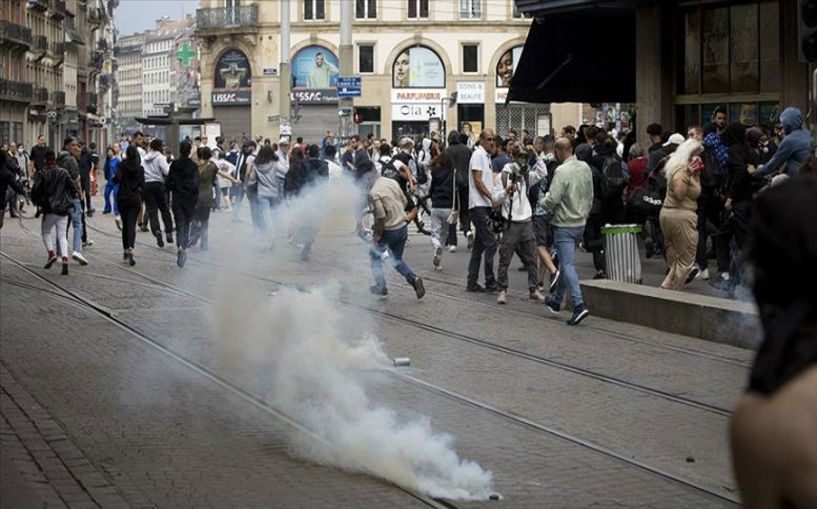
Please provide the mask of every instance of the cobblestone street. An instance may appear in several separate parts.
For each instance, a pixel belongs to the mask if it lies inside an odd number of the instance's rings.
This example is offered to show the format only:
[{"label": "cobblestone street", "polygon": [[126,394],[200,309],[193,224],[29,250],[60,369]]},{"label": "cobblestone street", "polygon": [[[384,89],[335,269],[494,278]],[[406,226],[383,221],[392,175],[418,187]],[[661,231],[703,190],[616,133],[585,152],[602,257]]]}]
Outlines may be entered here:
[{"label": "cobblestone street", "polygon": [[[733,405],[744,387],[752,351],[595,317],[573,329],[546,314],[543,305],[528,301],[525,275],[512,263],[508,305],[499,308],[493,295],[465,293],[465,272],[469,254],[462,241],[456,253],[445,253],[442,271],[431,271],[432,249],[427,237],[412,233],[404,258],[425,280],[427,294],[422,300],[389,268],[389,298],[375,301],[367,296],[371,276],[361,242],[342,221],[323,227],[310,262],[298,262],[298,249],[279,241],[274,261],[261,243],[243,249],[247,264],[236,263],[235,246],[252,232],[249,220],[232,224],[228,213],[215,213],[210,220],[210,251],[191,250],[186,267],[177,268],[174,248],[158,249],[149,233],[138,234],[135,268],[121,262],[121,237],[109,215],[89,218],[88,266],[71,265],[68,277],[42,269],[43,253],[38,220],[7,220],[0,243],[0,386],[3,507],[568,507],[727,507],[739,505],[728,454],[727,424]],[[426,416],[435,430],[452,435],[455,452],[491,471],[499,501],[470,502],[438,500],[390,482],[306,460],[293,449],[291,436],[298,426],[267,398],[274,388],[270,365],[221,355],[212,320],[220,297],[218,278],[229,278],[245,289],[275,300],[283,287],[309,288],[335,280],[341,282],[338,308],[348,320],[370,325],[388,357],[410,357],[410,367],[371,369],[363,375],[370,404],[391,407],[402,420]],[[580,277],[592,276],[590,254],[579,254]],[[661,272],[658,262],[645,265],[649,283]]]}]

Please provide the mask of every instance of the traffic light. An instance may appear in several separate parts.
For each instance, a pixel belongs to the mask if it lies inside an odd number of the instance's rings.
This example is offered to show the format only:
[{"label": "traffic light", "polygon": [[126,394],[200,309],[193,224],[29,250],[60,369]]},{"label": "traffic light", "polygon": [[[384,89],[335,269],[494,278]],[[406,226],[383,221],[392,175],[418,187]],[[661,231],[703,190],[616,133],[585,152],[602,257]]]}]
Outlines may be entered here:
[{"label": "traffic light", "polygon": [[353,116],[353,120],[355,124],[360,124],[362,121],[362,116],[360,112],[355,112]]},{"label": "traffic light", "polygon": [[798,17],[798,41],[799,59],[803,62],[817,62],[817,0],[799,0]]}]

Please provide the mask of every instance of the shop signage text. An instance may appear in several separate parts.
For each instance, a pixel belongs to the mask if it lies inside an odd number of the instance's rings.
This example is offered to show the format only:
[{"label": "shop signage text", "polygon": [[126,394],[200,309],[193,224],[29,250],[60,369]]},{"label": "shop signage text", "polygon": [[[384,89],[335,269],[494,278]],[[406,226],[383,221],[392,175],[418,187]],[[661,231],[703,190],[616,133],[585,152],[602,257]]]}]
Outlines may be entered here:
[{"label": "shop signage text", "polygon": [[439,105],[442,99],[447,96],[447,91],[444,89],[392,89],[391,93],[392,93],[391,101],[393,104],[402,103],[431,103],[435,102]]},{"label": "shop signage text", "polygon": [[251,90],[242,90],[227,90],[215,91],[212,93],[211,100],[213,106],[236,106],[249,105],[251,102]]},{"label": "shop signage text", "polygon": [[337,89],[294,89],[291,95],[291,98],[301,104],[336,104],[338,101]]},{"label": "shop signage text", "polygon": [[442,108],[439,103],[428,103],[424,104],[392,104],[392,121],[427,121],[432,118],[445,118],[446,108]]},{"label": "shop signage text", "polygon": [[485,104],[485,82],[459,82],[457,85],[457,94],[458,92],[457,102],[461,104]]}]

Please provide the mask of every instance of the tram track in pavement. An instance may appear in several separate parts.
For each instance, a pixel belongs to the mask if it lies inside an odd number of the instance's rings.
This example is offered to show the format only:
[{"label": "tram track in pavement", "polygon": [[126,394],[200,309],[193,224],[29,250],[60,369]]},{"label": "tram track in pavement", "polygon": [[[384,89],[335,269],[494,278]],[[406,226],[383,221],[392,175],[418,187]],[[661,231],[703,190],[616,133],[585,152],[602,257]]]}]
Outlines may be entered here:
[{"label": "tram track in pavement", "polygon": [[[96,314],[162,354],[196,373],[230,393],[297,430],[330,447],[332,446],[312,430],[284,412],[276,408],[260,397],[222,377],[205,366],[165,346],[158,340],[117,317],[114,312],[37,272],[21,261],[0,250],[0,256],[12,263],[28,274],[56,289],[54,291],[14,281],[15,286],[33,291],[42,292],[67,300]],[[459,506],[448,500],[433,498],[403,487],[381,478],[382,482],[388,484],[414,498],[425,505],[437,509],[458,509]],[[170,289],[173,285],[157,284],[155,286]],[[195,297],[205,301],[210,301],[200,296]],[[191,292],[189,296],[194,297]]]},{"label": "tram track in pavement", "polygon": [[[614,450],[505,410],[407,374],[381,367],[380,371],[434,394],[489,413],[524,427],[581,447],[690,489],[738,506],[740,501],[730,494],[719,491],[637,460]],[[166,347],[153,337],[149,336],[115,316],[113,312],[36,272],[25,264],[1,251],[2,256],[18,266],[26,272],[67,294],[78,303],[95,312],[156,349],[265,411],[281,419],[288,424],[318,439],[312,432],[286,414],[274,408],[261,398],[226,380],[202,365]],[[211,299],[156,279],[139,271],[114,264],[109,264],[148,281],[159,290],[169,290],[207,304],[214,303]],[[455,509],[459,506],[447,500],[433,499],[396,485],[394,486],[433,507]],[[451,333],[397,316],[382,312],[378,312],[385,317],[424,328],[433,332],[447,335]],[[279,288],[293,286],[266,277],[237,272],[241,275],[274,285]],[[202,260],[195,260],[201,265],[226,269],[222,266]],[[368,312],[376,312],[366,307],[342,303]],[[682,398],[666,394],[672,401]],[[698,402],[695,406],[711,406]],[[659,390],[655,395],[661,397]],[[117,280],[124,283],[134,282]],[[500,349],[505,348],[494,344]]]},{"label": "tram track in pavement", "polygon": [[[631,381],[608,375],[572,364],[499,344],[489,340],[451,331],[397,314],[342,300],[342,304],[429,332],[472,344],[519,358],[565,371],[581,376],[646,394],[729,418],[733,412],[729,409],[706,403]],[[229,268],[219,264],[196,258],[189,258],[188,263],[192,261],[197,264],[219,269],[231,271],[235,274],[279,287],[292,287],[293,285],[261,275]],[[106,262],[128,272],[132,273],[145,279],[196,299],[203,298],[185,290],[123,266]],[[426,293],[463,302],[481,304],[496,309],[492,305],[469,299],[465,299],[427,290]],[[522,311],[513,310],[524,315],[550,321],[546,318]],[[91,229],[104,234],[113,235],[95,228]],[[152,244],[140,243],[144,246],[154,248]],[[169,251],[161,251],[171,255]],[[210,299],[206,303],[213,304]]]}]

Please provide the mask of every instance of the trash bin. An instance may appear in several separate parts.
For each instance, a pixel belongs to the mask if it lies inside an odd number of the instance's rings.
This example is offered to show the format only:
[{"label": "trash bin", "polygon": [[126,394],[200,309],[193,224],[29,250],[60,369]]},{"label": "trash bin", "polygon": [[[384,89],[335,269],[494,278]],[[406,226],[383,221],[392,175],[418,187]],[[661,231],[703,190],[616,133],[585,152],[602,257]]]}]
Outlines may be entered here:
[{"label": "trash bin", "polygon": [[602,233],[605,238],[606,266],[608,278],[612,280],[638,284],[642,284],[642,269],[637,240],[637,235],[643,230],[642,225],[630,224],[628,225],[608,225],[602,228]]}]

